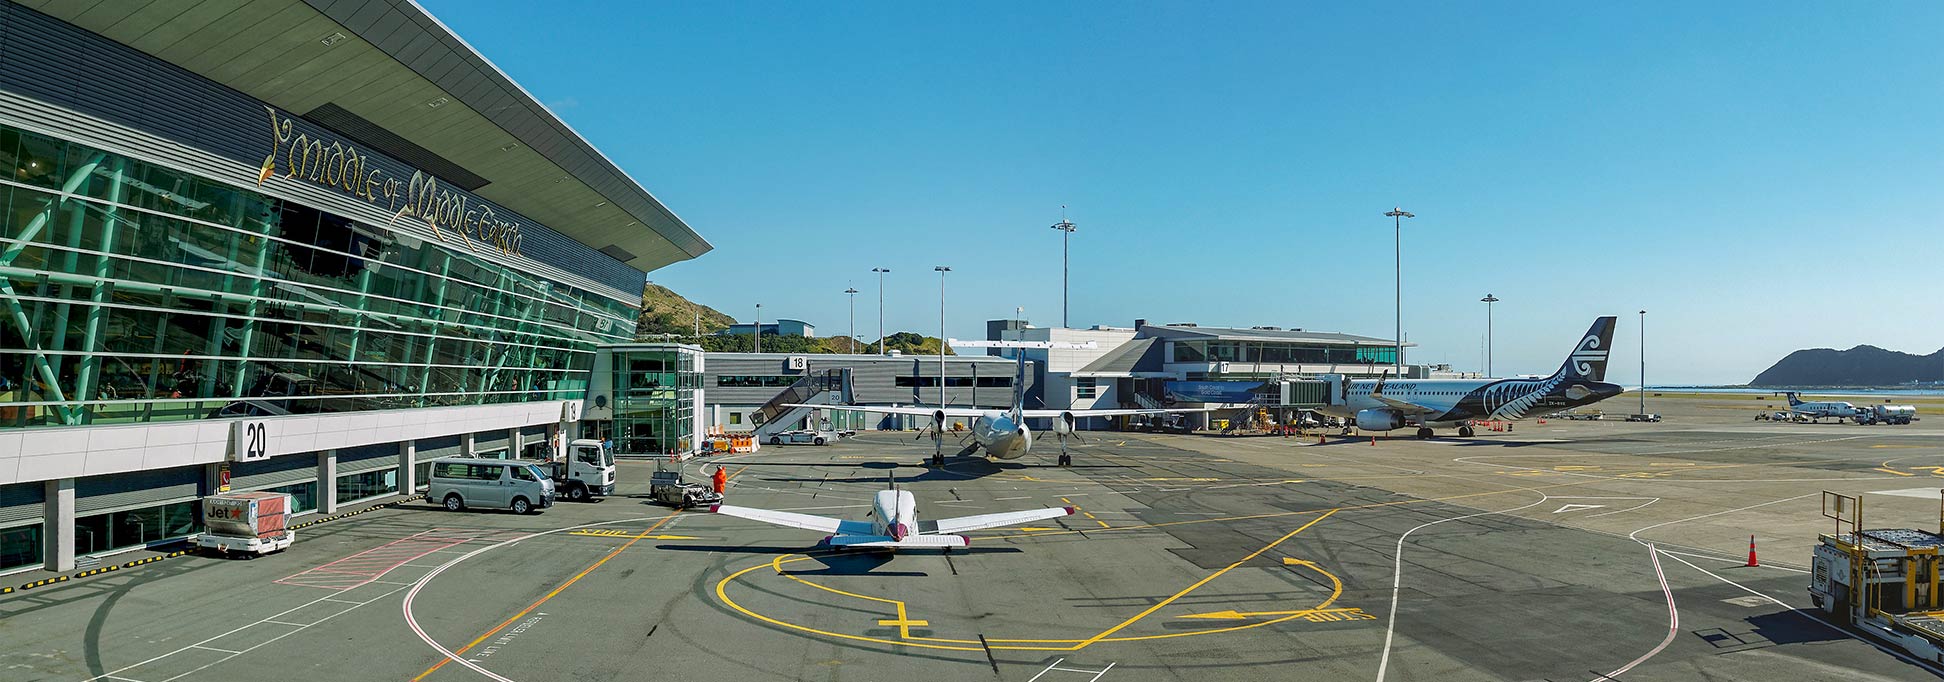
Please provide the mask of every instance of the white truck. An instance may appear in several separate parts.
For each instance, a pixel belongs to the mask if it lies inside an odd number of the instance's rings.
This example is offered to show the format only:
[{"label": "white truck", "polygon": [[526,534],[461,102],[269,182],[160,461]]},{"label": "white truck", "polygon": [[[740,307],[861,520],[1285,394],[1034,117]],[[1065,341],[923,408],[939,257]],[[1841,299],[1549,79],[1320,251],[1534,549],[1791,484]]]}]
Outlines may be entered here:
[{"label": "white truck", "polygon": [[565,499],[578,502],[587,500],[594,496],[612,495],[615,487],[617,467],[612,453],[601,441],[589,439],[575,439],[568,444],[566,461],[553,461],[550,474],[560,495]]},{"label": "white truck", "polygon": [[287,493],[257,492],[221,493],[202,500],[203,520],[206,531],[195,536],[195,543],[199,548],[213,550],[224,555],[234,552],[253,555],[262,555],[286,549],[294,543],[295,533],[289,529],[287,520],[292,510],[292,496]]}]

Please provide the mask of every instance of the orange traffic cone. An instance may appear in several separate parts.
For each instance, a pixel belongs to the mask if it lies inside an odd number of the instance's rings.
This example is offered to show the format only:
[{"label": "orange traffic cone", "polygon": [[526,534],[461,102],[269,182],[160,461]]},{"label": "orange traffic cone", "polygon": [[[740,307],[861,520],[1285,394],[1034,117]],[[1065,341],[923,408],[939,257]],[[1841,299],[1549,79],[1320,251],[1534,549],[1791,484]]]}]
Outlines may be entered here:
[{"label": "orange traffic cone", "polygon": [[1372,434],[1370,444],[1374,447],[1377,443],[1377,439],[1375,435]]},{"label": "orange traffic cone", "polygon": [[1755,537],[1751,535],[1749,546],[1748,558],[1745,567],[1759,567],[1755,542]]}]

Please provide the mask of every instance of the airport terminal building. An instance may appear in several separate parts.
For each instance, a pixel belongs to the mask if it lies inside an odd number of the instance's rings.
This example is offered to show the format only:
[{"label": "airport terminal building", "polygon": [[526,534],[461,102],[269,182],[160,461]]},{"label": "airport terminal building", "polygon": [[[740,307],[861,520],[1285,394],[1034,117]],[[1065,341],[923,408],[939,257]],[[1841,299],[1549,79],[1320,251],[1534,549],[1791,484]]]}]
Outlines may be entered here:
[{"label": "airport terminal building", "polygon": [[544,455],[576,432],[598,346],[632,340],[645,272],[705,253],[711,245],[525,91],[410,0],[106,3],[0,2],[0,324],[0,570],[69,569],[99,556],[196,533],[200,498],[224,490],[290,491],[301,509],[321,510],[411,491],[428,459],[453,454]]}]

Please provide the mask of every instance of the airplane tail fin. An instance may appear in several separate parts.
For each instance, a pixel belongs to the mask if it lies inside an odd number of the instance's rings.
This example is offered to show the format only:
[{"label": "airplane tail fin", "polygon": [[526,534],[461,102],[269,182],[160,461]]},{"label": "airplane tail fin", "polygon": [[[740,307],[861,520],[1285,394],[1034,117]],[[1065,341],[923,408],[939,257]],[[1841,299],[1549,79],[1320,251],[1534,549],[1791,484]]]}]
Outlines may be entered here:
[{"label": "airplane tail fin", "polygon": [[1577,344],[1555,376],[1575,377],[1597,382],[1604,380],[1609,358],[1609,353],[1616,325],[1616,316],[1604,316],[1597,319]]},{"label": "airplane tail fin", "polygon": [[1797,406],[1803,403],[1799,398],[1799,393],[1795,392],[1786,392],[1785,396],[1790,406]]}]

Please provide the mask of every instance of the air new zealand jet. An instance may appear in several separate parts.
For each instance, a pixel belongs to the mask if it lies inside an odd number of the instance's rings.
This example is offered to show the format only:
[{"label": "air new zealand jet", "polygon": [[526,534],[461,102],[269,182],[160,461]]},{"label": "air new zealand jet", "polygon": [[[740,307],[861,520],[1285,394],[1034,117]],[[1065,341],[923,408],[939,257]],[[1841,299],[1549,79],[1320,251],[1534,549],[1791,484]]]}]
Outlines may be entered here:
[{"label": "air new zealand jet", "polygon": [[1342,375],[1328,376],[1330,402],[1320,412],[1348,420],[1364,431],[1390,431],[1414,424],[1418,438],[1430,438],[1436,428],[1457,428],[1459,437],[1474,435],[1469,422],[1476,420],[1518,420],[1537,410],[1548,411],[1580,407],[1623,393],[1623,387],[1603,381],[1616,320],[1612,315],[1598,318],[1555,373],[1545,378],[1529,379],[1441,380],[1392,380],[1388,379],[1346,381]]}]

